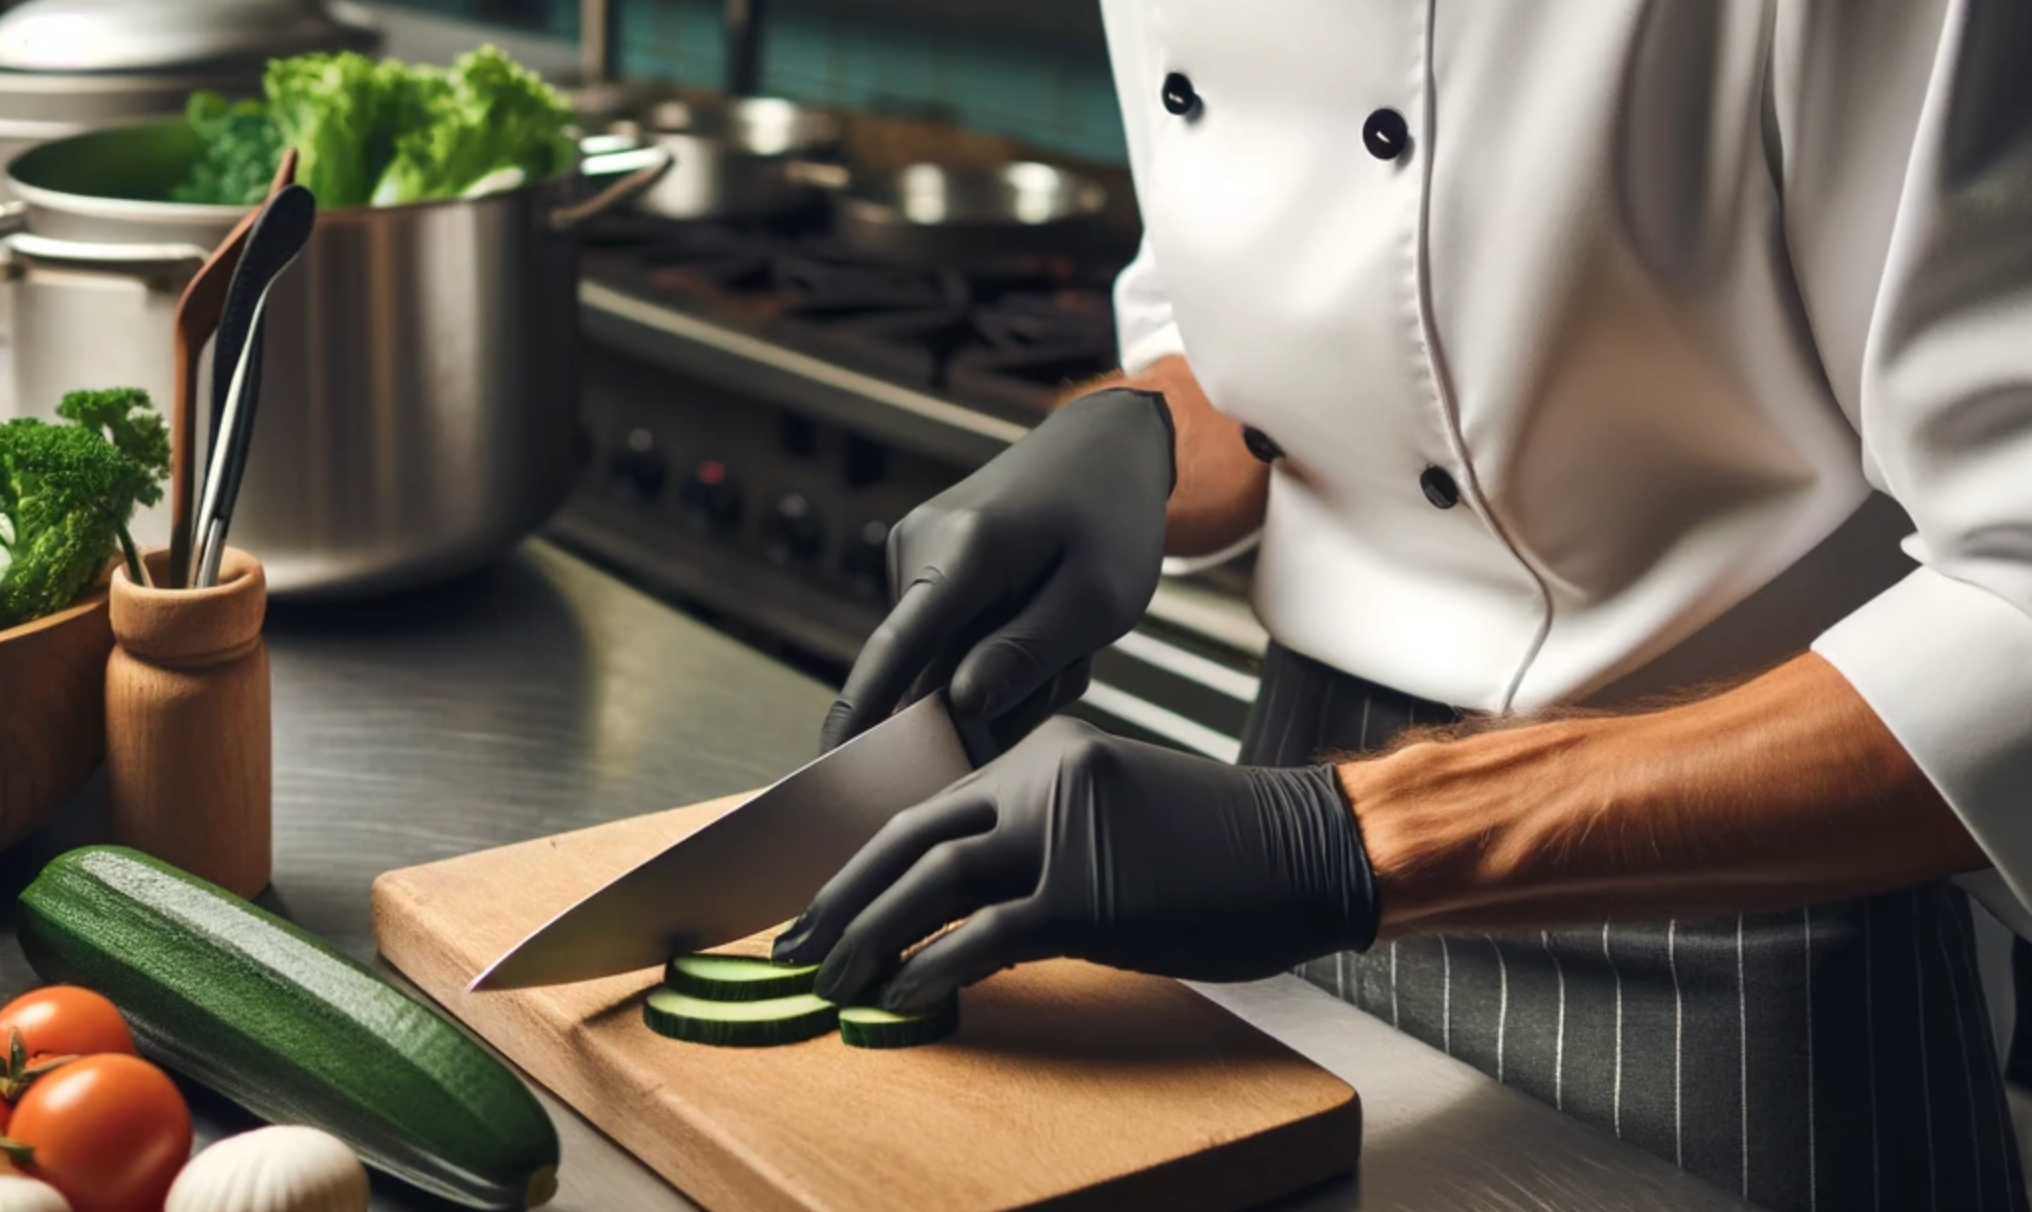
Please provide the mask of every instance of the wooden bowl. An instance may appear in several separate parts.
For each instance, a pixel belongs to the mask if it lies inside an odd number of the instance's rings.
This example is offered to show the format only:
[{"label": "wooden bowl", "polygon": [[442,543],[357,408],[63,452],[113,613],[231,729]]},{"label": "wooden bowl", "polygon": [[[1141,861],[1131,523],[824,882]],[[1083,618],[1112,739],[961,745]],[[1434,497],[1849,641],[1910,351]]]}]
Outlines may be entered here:
[{"label": "wooden bowl", "polygon": [[37,826],[82,786],[103,758],[105,743],[104,707],[107,663],[113,647],[107,595],[103,588],[61,612],[0,633],[0,850]]}]

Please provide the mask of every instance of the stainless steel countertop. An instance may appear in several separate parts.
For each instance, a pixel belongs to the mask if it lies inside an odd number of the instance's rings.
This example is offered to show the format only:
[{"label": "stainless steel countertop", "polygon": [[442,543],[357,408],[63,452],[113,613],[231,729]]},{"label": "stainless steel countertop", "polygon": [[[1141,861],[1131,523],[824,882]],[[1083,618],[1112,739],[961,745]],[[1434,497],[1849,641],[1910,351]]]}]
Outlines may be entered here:
[{"label": "stainless steel countertop", "polygon": [[[760,786],[810,756],[828,690],[539,541],[480,574],[437,592],[363,606],[276,610],[267,627],[273,666],[275,873],[267,903],[354,955],[378,964],[368,919],[370,882],[383,871]],[[1357,1086],[1367,1118],[1361,1178],[1277,1204],[1277,1212],[1500,1212],[1742,1208],[1735,1200],[1483,1076],[1294,978],[1283,978],[1204,992]],[[559,1212],[666,1212],[694,1207],[567,1109],[545,1096],[565,1142]],[[98,789],[90,787],[68,815],[0,858],[0,894],[8,905],[46,856],[95,835],[100,817]],[[0,996],[11,996],[32,982],[9,926],[0,940]],[[204,1136],[246,1125],[246,1119],[209,1096],[195,1094]],[[420,1210],[447,1207],[381,1182],[374,1208]]]}]

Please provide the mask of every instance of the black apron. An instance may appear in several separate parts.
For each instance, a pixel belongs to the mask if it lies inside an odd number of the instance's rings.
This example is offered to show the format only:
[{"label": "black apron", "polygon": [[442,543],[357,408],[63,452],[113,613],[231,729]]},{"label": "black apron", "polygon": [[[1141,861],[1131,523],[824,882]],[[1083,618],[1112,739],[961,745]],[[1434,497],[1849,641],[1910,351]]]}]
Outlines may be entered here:
[{"label": "black apron", "polygon": [[[1792,1212],[2026,1212],[2022,1174],[1976,966],[1971,909],[1958,888],[1939,882],[1859,902],[1694,921],[1626,921],[1513,936],[1444,936],[1403,941],[1310,961],[1299,975],[1496,1078],[1766,1208]],[[1369,684],[1273,644],[1243,742],[1243,763],[1296,766],[1335,752],[1379,749],[1406,726],[1456,721],[1455,710]]]}]

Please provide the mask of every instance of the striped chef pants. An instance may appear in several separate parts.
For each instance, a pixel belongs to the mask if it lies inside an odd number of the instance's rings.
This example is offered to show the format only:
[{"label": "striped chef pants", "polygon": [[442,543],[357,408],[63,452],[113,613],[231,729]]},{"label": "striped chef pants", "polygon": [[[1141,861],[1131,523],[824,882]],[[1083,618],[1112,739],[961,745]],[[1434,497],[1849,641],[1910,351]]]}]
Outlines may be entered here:
[{"label": "striped chef pants", "polygon": [[[1312,961],[1300,974],[1390,1024],[1565,1112],[1776,1212],[2026,1212],[2023,1179],[1977,970],[1970,908],[1960,890],[1938,882],[1862,901],[1692,921],[1621,920],[1546,932],[1418,938]],[[1329,753],[1379,748],[1407,726],[1457,720],[1453,710],[1378,687],[1273,645],[1242,747],[1245,763],[1293,766]]]}]

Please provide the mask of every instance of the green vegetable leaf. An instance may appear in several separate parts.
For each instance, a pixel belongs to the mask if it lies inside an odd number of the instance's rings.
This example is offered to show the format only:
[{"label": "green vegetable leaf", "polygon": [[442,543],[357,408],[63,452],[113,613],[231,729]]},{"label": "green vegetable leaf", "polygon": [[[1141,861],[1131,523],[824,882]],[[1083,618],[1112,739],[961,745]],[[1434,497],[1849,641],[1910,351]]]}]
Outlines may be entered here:
[{"label": "green vegetable leaf", "polygon": [[[154,411],[146,391],[130,388],[75,391],[67,394],[57,408],[57,415],[79,426],[103,433],[124,454],[158,482],[170,474],[170,439],[162,417]],[[152,483],[137,499],[141,506],[154,506],[163,496],[159,483]]]},{"label": "green vegetable leaf", "polygon": [[570,166],[574,149],[564,132],[572,117],[566,101],[535,73],[518,64],[495,46],[486,45],[457,59],[442,87],[423,96],[424,110],[402,126],[395,142],[396,153],[373,192],[373,202],[383,205],[457,196],[493,171],[520,168],[531,181],[547,179]]},{"label": "green vegetable leaf", "polygon": [[168,439],[144,392],[120,389],[69,394],[58,411],[73,424],[53,425],[28,417],[0,425],[0,529],[5,531],[8,562],[0,570],[0,629],[10,628],[65,608],[90,586],[115,552],[124,549],[133,562],[132,542],[126,531],[137,505],[159,502],[168,466]]},{"label": "green vegetable leaf", "polygon": [[323,209],[453,198],[495,169],[518,167],[533,181],[553,176],[571,167],[577,151],[567,131],[573,115],[567,102],[538,76],[489,44],[459,58],[450,69],[386,60],[378,63],[358,53],[312,54],[270,61],[264,76],[264,101],[229,102],[215,93],[193,93],[185,117],[204,151],[173,195],[179,201],[253,205],[262,201],[284,147],[298,151],[297,181],[310,189]]},{"label": "green vegetable leaf", "polygon": [[201,91],[191,95],[186,107],[186,121],[202,142],[203,150],[186,179],[171,191],[171,200],[190,203],[252,206],[265,197],[282,152],[282,137],[263,102],[254,99],[231,102],[217,92]]},{"label": "green vegetable leaf", "polygon": [[270,111],[286,145],[298,151],[297,181],[313,191],[322,210],[362,205],[369,201],[375,182],[393,154],[395,123],[415,107],[414,92],[424,87],[420,68],[412,81],[409,72],[394,64],[379,66],[359,53],[343,52],[334,54],[313,54],[271,61],[264,76],[264,90]]}]

